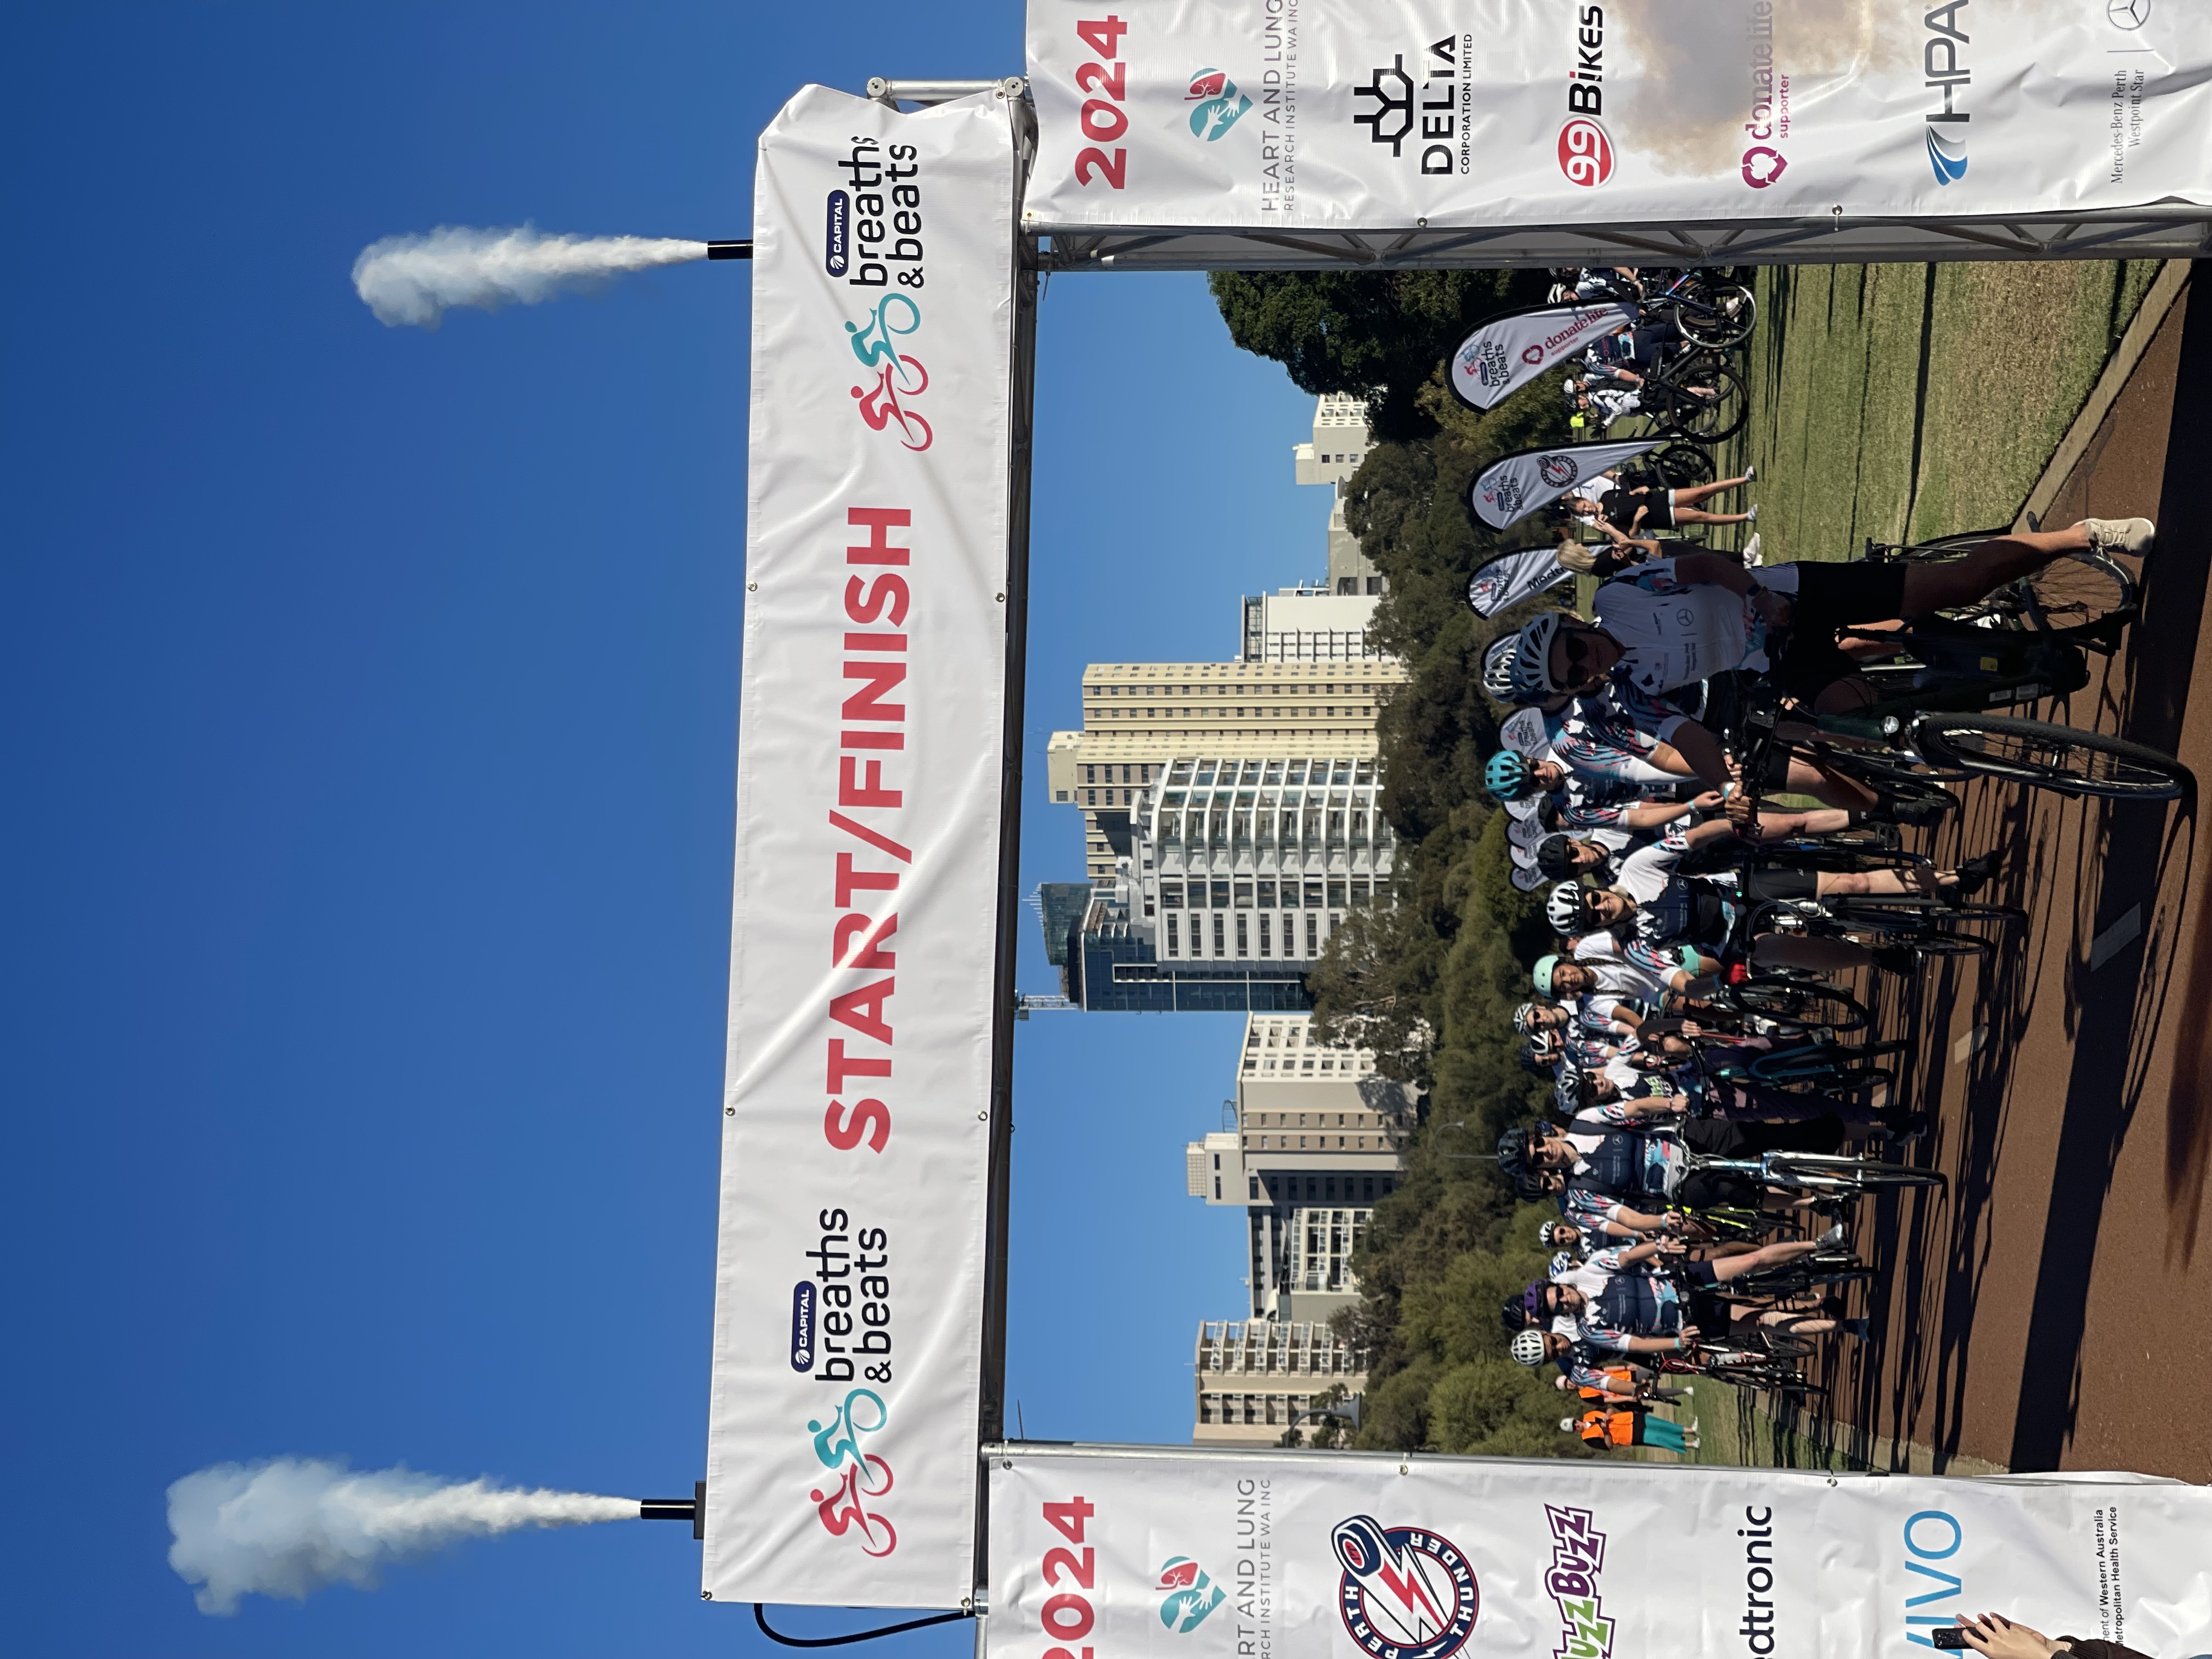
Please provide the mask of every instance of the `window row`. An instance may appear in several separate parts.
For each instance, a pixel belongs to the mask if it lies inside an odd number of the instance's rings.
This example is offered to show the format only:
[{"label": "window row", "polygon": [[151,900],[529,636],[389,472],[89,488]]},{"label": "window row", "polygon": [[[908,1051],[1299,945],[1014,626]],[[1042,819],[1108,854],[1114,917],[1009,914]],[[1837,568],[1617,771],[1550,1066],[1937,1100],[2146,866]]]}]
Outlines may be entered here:
[{"label": "window row", "polygon": [[1163,910],[1192,909],[1305,908],[1341,910],[1348,905],[1365,905],[1373,897],[1387,896],[1388,882],[1360,877],[1299,880],[1274,878],[1192,879],[1161,878],[1158,902]]}]

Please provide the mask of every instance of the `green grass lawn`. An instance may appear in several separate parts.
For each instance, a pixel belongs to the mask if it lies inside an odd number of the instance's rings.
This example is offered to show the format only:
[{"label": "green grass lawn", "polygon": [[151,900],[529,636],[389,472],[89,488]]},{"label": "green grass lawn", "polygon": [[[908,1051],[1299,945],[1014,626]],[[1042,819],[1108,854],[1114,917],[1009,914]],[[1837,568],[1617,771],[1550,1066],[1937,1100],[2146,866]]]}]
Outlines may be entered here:
[{"label": "green grass lawn", "polygon": [[1915,539],[2012,522],[2160,270],[2159,261],[1782,267],[1759,271],[1759,327],[1741,356],[1752,411],[1746,428],[1716,457],[1728,477],[1754,462],[1761,476],[1744,495],[1758,501],[1768,561],[1856,557],[1865,538]]}]

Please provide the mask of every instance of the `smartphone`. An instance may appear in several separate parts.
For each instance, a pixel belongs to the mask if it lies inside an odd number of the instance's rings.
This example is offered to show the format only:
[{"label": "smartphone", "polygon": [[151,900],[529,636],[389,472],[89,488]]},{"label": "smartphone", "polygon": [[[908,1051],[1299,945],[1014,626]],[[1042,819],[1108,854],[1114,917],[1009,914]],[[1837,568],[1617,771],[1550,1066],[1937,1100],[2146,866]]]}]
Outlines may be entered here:
[{"label": "smartphone", "polygon": [[1952,1650],[1965,1650],[1970,1647],[1963,1627],[1954,1625],[1935,1627],[1930,1633],[1931,1644],[1937,1649]]}]

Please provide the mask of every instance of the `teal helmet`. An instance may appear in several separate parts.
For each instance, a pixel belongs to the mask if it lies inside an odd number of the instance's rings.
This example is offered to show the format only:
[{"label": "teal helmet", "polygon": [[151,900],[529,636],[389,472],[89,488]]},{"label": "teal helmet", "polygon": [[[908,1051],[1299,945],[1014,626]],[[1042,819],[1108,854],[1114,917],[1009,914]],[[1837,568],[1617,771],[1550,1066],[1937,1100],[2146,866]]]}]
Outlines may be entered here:
[{"label": "teal helmet", "polygon": [[1485,767],[1485,787],[1492,796],[1502,801],[1516,800],[1531,793],[1537,787],[1533,769],[1522,756],[1509,750],[1501,751],[1490,757]]},{"label": "teal helmet", "polygon": [[1553,971],[1562,960],[1556,953],[1541,957],[1535,964],[1532,972],[1532,979],[1535,988],[1540,995],[1548,998],[1553,995]]}]

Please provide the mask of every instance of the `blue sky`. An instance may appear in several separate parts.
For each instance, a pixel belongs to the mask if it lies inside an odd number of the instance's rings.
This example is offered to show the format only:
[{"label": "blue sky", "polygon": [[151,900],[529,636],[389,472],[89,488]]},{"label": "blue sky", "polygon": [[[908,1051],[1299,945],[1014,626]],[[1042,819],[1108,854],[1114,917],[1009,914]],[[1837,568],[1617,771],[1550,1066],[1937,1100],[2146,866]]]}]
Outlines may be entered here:
[{"label": "blue sky", "polygon": [[[398,4],[49,9],[19,15],[0,71],[9,167],[0,670],[4,706],[6,1231],[13,1290],[5,1428],[9,1484],[8,1646],[18,1652],[347,1656],[765,1651],[742,1610],[701,1607],[694,1547],[676,1527],[623,1526],[511,1538],[398,1571],[385,1587],[204,1619],[165,1565],[164,1486],[208,1462],[292,1453],[617,1492],[685,1492],[702,1465],[742,571],[748,268],[696,265],[634,279],[597,298],[451,319],[439,335],[379,326],[345,280],[368,240],[443,222],[704,237],[746,234],[753,137],[798,84],[1018,70],[1018,7]],[[1078,827],[1040,799],[1044,733],[1075,720],[1084,660],[1227,657],[1239,595],[1320,570],[1326,495],[1289,482],[1310,404],[1274,368],[1234,353],[1195,276],[1058,279],[1042,310],[1025,881],[1080,876]],[[1240,1305],[1237,1225],[1182,1195],[1181,1149],[1230,1092],[1234,1019],[1040,1017],[1020,1031],[1010,1387],[1032,1436],[1174,1441],[1188,1437],[1193,1328]],[[908,1652],[964,1653],[965,1630],[907,1639]],[[1052,988],[1032,927],[1022,982]]]}]

